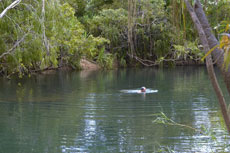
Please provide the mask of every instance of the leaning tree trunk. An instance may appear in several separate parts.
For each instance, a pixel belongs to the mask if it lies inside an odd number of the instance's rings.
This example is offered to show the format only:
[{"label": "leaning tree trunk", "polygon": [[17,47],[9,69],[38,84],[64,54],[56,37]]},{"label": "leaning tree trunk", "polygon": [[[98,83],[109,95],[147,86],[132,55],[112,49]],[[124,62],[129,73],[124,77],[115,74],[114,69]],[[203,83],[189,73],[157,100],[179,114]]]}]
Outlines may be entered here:
[{"label": "leaning tree trunk", "polygon": [[[218,99],[221,109],[225,123],[229,132],[230,132],[230,120],[227,112],[227,108],[224,97],[223,96],[222,92],[220,88],[217,80],[216,77],[213,66],[211,55],[208,55],[206,61],[206,65],[208,72],[208,74],[212,83],[214,89]],[[198,32],[200,40],[203,46],[206,53],[210,50],[207,38],[206,37],[205,33],[201,24],[196,13],[195,13],[194,9],[193,9],[188,1],[189,0],[184,0],[186,4],[187,8],[194,23]]]},{"label": "leaning tree trunk", "polygon": [[[202,26],[206,36],[207,40],[208,40],[209,48],[212,48],[220,43],[218,41],[212,32],[212,30],[210,26],[207,18],[204,12],[201,4],[199,0],[196,0],[195,5],[195,12]],[[223,75],[226,86],[229,94],[230,94],[230,65],[227,71],[223,68],[224,61],[224,57],[223,50],[216,48],[212,53],[213,60],[216,61],[217,65],[221,71],[222,75]]]}]

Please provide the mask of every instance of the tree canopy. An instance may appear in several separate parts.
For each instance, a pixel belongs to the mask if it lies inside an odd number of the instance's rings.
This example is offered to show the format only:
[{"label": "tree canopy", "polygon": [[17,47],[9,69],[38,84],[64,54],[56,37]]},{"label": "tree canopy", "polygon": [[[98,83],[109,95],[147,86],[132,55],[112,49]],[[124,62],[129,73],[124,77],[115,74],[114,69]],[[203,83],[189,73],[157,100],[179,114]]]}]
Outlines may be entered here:
[{"label": "tree canopy", "polygon": [[[96,62],[104,68],[112,68],[114,61],[121,66],[133,65],[137,66],[174,65],[180,63],[199,63],[204,54],[200,51],[201,47],[197,38],[198,34],[195,31],[183,0],[152,0],[148,1],[142,0],[83,0],[63,0],[65,1],[53,0],[27,0],[23,1],[19,0],[11,0],[9,1],[0,1],[2,16],[0,16],[0,73],[4,75],[10,75],[16,73],[21,75],[42,70],[68,66],[78,69],[80,59],[84,58]],[[214,0],[210,1],[204,0],[202,2],[211,25],[217,36],[226,26],[223,21],[229,21],[230,14],[229,13],[230,5],[226,5],[230,1],[220,1]]]}]

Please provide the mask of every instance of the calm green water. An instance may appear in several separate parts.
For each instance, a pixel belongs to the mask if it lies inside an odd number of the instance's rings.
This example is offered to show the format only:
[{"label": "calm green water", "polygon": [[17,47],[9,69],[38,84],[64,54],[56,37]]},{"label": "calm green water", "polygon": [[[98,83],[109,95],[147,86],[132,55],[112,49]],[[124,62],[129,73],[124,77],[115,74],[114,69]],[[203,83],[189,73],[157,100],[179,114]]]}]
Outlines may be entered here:
[{"label": "calm green water", "polygon": [[[28,153],[89,152],[95,153],[98,152],[156,152],[162,150],[165,152],[172,150],[176,152],[228,152],[230,149],[230,138],[226,135],[222,118],[216,98],[204,67],[180,67],[173,69],[138,69],[118,70],[99,72],[58,72],[54,74],[34,76],[30,78],[6,80],[1,77],[0,82],[0,153]],[[175,122],[197,128],[205,127],[208,131],[212,132],[216,139],[212,138],[209,133],[205,135],[187,128],[153,123],[156,118],[154,115],[163,111],[167,116],[175,121]],[[142,86],[158,90],[158,93],[146,94],[133,94],[121,93],[120,90],[127,89],[136,89]]]}]

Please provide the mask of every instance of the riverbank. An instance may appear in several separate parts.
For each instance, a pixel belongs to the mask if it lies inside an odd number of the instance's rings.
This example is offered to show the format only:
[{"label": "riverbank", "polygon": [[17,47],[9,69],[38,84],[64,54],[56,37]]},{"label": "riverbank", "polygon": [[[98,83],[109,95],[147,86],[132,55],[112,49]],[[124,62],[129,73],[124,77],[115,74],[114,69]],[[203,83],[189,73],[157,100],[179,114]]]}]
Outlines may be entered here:
[{"label": "riverbank", "polygon": [[[74,67],[68,66],[68,65],[55,68],[48,68],[41,70],[32,70],[27,73],[20,75],[18,74],[20,73],[12,73],[8,75],[4,74],[1,75],[9,79],[11,78],[11,76],[19,75],[17,76],[22,77],[22,75],[26,75],[26,74],[30,75],[45,74],[54,74],[57,70],[66,71],[72,71],[76,70],[81,71],[96,71],[100,70],[105,69],[96,62],[94,61],[89,60],[85,58],[82,58],[79,63],[79,68],[77,69],[72,68]],[[205,64],[205,63],[200,61],[186,60],[188,61],[180,60],[177,60],[173,61],[165,61],[159,64],[156,64],[150,67],[168,67],[185,66],[204,66]],[[134,63],[127,65],[126,68],[141,67],[149,67],[151,66],[147,66],[142,63],[138,62],[134,62]],[[118,61],[114,61],[113,64],[112,69],[123,68],[125,67],[123,66],[121,66]]]}]

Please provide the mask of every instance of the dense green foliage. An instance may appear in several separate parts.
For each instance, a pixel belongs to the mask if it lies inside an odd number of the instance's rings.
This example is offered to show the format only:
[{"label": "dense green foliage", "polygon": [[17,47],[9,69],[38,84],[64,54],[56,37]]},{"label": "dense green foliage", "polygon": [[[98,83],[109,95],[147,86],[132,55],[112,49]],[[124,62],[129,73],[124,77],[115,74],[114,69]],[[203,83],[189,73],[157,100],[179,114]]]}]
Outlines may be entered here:
[{"label": "dense green foliage", "polygon": [[[41,70],[66,66],[70,66],[74,68],[79,68],[79,62],[82,57],[99,63],[102,67],[111,68],[114,60],[122,66],[129,64],[141,63],[148,66],[158,64],[165,61],[180,61],[193,60],[198,61],[202,55],[198,47],[199,42],[196,39],[197,34],[195,32],[188,14],[185,9],[184,1],[154,0],[147,1],[143,0],[137,0],[133,6],[135,11],[131,19],[129,15],[128,1],[120,0],[93,0],[89,1],[83,0],[46,1],[44,6],[42,0],[27,0],[20,3],[14,8],[9,10],[0,20],[0,68],[1,74],[9,75],[15,73],[23,74]],[[204,1],[203,2],[212,26],[217,32],[221,29],[220,22],[224,20],[229,20],[230,5],[226,5],[227,1]],[[133,21],[132,30],[133,35],[132,39],[134,47],[134,57],[130,57],[129,53],[128,34],[128,22]],[[14,1],[0,1],[1,8],[1,12]]]},{"label": "dense green foliage", "polygon": [[[62,4],[57,1],[50,1],[45,3],[45,10],[44,23],[42,20],[42,1],[38,1],[35,3],[29,2],[20,4],[16,9],[10,10],[6,16],[0,20],[0,31],[1,35],[0,39],[1,45],[1,53],[7,52],[19,41],[24,37],[23,41],[13,50],[1,58],[1,69],[3,73],[8,74],[16,72],[23,74],[29,72],[51,68],[55,68],[61,66],[70,65],[76,69],[79,65],[79,61],[82,56],[92,59],[101,56],[101,51],[104,51],[103,44],[110,42],[102,37],[94,37],[86,32],[83,26],[75,16],[75,10],[67,3]],[[3,6],[7,6],[11,3],[7,3]],[[17,9],[23,10],[20,13]],[[104,62],[102,58],[98,60]],[[47,38],[47,46],[45,43]]]}]

